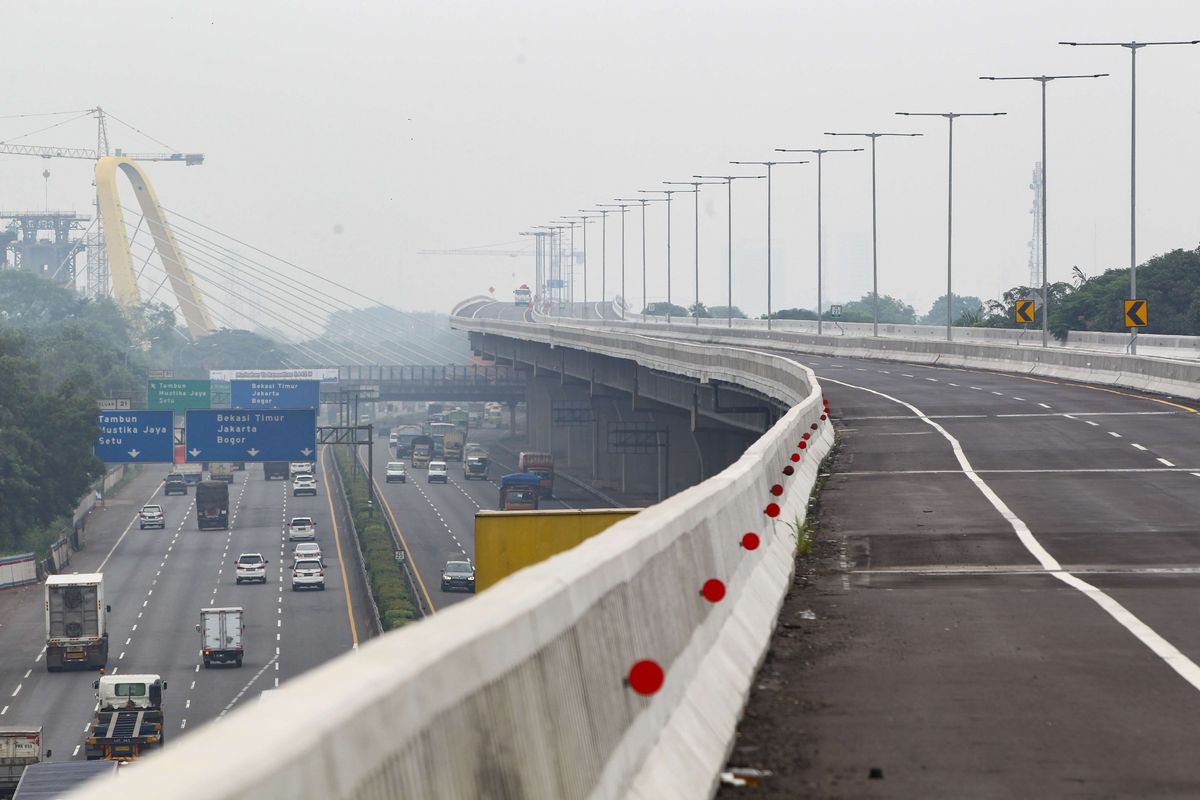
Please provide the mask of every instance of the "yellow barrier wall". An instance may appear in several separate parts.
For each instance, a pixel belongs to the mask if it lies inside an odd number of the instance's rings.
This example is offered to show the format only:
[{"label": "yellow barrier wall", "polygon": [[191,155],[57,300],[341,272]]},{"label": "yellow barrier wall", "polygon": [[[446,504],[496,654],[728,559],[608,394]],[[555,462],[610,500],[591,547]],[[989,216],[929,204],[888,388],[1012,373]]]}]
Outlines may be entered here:
[{"label": "yellow barrier wall", "polygon": [[504,511],[486,510],[477,512],[475,517],[476,591],[487,589],[503,578],[523,568],[537,563],[575,546],[619,521],[635,514],[642,509],[578,509],[523,511]]}]

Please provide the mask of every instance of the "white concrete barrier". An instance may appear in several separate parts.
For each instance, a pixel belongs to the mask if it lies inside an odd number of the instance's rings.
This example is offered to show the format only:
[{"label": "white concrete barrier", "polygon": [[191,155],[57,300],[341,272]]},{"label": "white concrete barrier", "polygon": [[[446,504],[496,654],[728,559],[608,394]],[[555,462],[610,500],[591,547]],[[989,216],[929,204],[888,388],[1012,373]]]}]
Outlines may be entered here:
[{"label": "white concrete barrier", "polygon": [[[461,798],[698,798],[712,793],[792,573],[797,530],[802,524],[820,460],[832,442],[832,426],[822,419],[821,393],[810,371],[785,357],[739,348],[675,342],[614,332],[478,321],[479,329],[553,337],[678,374],[751,386],[791,405],[790,410],[734,464],[714,477],[616,525],[569,551],[512,575],[478,598],[449,608],[428,620],[378,638],[348,654],[285,684],[271,704],[245,699],[235,711],[146,759],[122,779],[121,798],[179,798],[183,800]],[[665,682],[656,695],[641,697],[623,683],[632,664],[651,658],[665,669]],[[728,594],[717,604],[702,599],[701,586],[712,578],[724,581]],[[112,792],[98,787],[71,797],[110,800]],[[745,532],[759,533],[763,544],[752,551],[741,546]],[[772,501],[780,507],[776,519],[765,512]]]}]

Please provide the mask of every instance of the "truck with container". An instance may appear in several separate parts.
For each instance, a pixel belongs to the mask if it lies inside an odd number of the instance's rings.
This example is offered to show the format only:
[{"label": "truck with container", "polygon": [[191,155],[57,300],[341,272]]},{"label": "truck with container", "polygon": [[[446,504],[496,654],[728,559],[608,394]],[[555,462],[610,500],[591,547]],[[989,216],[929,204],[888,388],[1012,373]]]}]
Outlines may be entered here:
[{"label": "truck with container", "polygon": [[265,480],[271,480],[278,479],[286,481],[290,478],[289,467],[289,462],[283,461],[278,462],[264,462],[263,468]]},{"label": "truck with container", "polygon": [[554,489],[554,459],[552,453],[540,452],[520,452],[518,462],[518,471],[537,475],[539,479],[539,495],[544,498],[552,498]]},{"label": "truck with container", "polygon": [[195,501],[198,530],[228,530],[229,485],[222,481],[207,480],[200,483],[196,486]]},{"label": "truck with container", "polygon": [[489,461],[485,450],[482,455],[477,451],[465,457],[463,470],[464,476],[464,480],[489,480]]},{"label": "truck with container", "polygon": [[422,435],[414,438],[412,444],[412,452],[410,462],[413,469],[428,469],[428,466],[434,455],[433,445],[433,441],[431,437]]},{"label": "truck with container", "polygon": [[488,402],[485,406],[483,417],[483,424],[495,427],[501,427],[503,422],[503,404],[496,402]]},{"label": "truck with container", "polygon": [[454,425],[465,434],[469,433],[470,422],[470,413],[467,409],[457,408],[446,414],[446,421]]},{"label": "truck with container", "polygon": [[513,511],[524,510],[537,510],[539,502],[539,485],[540,479],[535,475],[522,472],[505,474],[500,480],[499,499],[499,510]]},{"label": "truck with container", "polygon": [[209,466],[209,479],[222,481],[228,484],[232,484],[234,480],[235,463],[231,462],[211,462]]},{"label": "truck with container", "polygon": [[533,299],[531,290],[525,283],[514,290],[514,306],[531,307]]},{"label": "truck with container", "polygon": [[120,761],[42,761],[26,768],[11,800],[57,800],[70,794],[73,790],[86,784],[107,783],[119,775]]},{"label": "truck with container", "polygon": [[42,757],[42,727],[38,725],[0,725],[0,798],[10,797],[19,783],[23,773],[27,768],[40,762]]},{"label": "truck with container", "polygon": [[201,621],[195,626],[201,637],[201,652],[205,669],[215,663],[222,664],[232,664],[241,668],[243,660],[243,636],[244,630],[243,611],[242,607],[213,607],[201,609]]},{"label": "truck with container", "polygon": [[174,466],[174,472],[182,475],[186,483],[191,484],[198,484],[203,478],[203,468],[201,463],[188,463],[184,444],[176,444],[174,447],[174,454],[173,458]]},{"label": "truck with container", "polygon": [[399,427],[394,431],[395,435],[395,454],[398,459],[410,458],[412,454],[413,440],[425,434],[419,425],[405,425]]},{"label": "truck with container", "polygon": [[45,659],[47,671],[56,672],[68,667],[103,668],[107,663],[109,639],[106,614],[112,609],[104,603],[103,575],[99,573],[51,575],[46,579],[44,604],[46,635]]},{"label": "truck with container", "polygon": [[464,451],[466,436],[464,431],[458,429],[445,432],[443,436],[443,447],[445,460],[450,461],[462,461],[464,457]]},{"label": "truck with container", "polygon": [[163,691],[168,687],[158,674],[121,674],[103,676],[92,683],[96,691],[97,703],[94,719],[85,735],[85,753],[87,760],[104,760],[127,761],[137,759],[147,751],[162,746],[164,739]]}]

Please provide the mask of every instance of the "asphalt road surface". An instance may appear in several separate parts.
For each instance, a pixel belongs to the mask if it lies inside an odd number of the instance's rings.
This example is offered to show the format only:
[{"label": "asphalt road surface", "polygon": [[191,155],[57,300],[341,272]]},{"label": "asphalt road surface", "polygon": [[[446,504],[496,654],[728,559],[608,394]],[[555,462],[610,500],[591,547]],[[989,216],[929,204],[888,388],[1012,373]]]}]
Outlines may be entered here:
[{"label": "asphalt road surface", "polygon": [[[403,538],[411,559],[410,567],[415,566],[425,601],[436,611],[474,596],[463,592],[442,592],[440,582],[442,568],[448,560],[475,559],[474,536],[474,516],[477,510],[497,508],[500,475],[517,471],[512,458],[504,451],[493,445],[503,431],[496,429],[473,430],[469,438],[489,448],[491,466],[488,481],[465,480],[460,462],[449,462],[448,467],[449,478],[446,484],[427,482],[427,472],[407,467],[407,482],[387,484],[384,479],[386,462],[392,459],[386,446],[375,448],[375,476],[377,491],[384,505],[383,513],[390,515]],[[554,499],[543,501],[540,507],[548,509],[606,507],[605,503],[560,478],[556,483]]]},{"label": "asphalt road surface", "polygon": [[[1055,381],[955,369],[800,355],[793,357],[817,370],[842,442],[819,502],[818,557],[803,563],[741,727],[730,765],[771,770],[757,797],[1200,797],[1200,725],[1200,419],[1190,402]],[[721,796],[736,797],[745,789],[726,788]]]},{"label": "asphalt road surface", "polygon": [[[261,466],[249,464],[230,487],[230,530],[198,531],[194,511],[194,495],[162,497],[160,482],[166,467],[150,466],[89,519],[87,548],[72,555],[69,572],[104,572],[110,642],[108,673],[159,673],[168,683],[165,700],[167,746],[178,736],[222,715],[239,703],[255,701],[259,693],[349,650],[372,631],[353,534],[339,515],[335,528],[327,475],[320,469],[316,497],[292,497],[288,482],[264,480]],[[81,743],[95,706],[94,671],[47,672],[44,665],[43,586],[0,592],[0,724],[34,723],[44,726],[43,747],[53,749],[53,760],[83,759]],[[196,629],[201,607],[240,606],[244,609],[246,654],[242,668],[227,666],[202,667]],[[303,515],[315,519],[326,566],[326,590],[294,592],[290,589],[290,555],[294,546],[285,540],[288,518]],[[235,585],[234,562],[241,552],[260,552],[269,560],[268,583]],[[145,502],[162,504],[167,522],[165,530],[140,530],[135,515]]]}]

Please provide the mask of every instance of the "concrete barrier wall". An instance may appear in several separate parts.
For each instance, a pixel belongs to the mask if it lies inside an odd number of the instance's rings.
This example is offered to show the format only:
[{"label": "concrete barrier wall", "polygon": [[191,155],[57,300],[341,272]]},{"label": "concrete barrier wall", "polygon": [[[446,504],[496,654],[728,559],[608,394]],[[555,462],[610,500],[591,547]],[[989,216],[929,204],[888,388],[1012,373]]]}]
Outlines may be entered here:
[{"label": "concrete barrier wall", "polygon": [[29,585],[38,582],[36,554],[30,553],[0,557],[0,589]]},{"label": "concrete barrier wall", "polygon": [[[837,356],[869,358],[1017,373],[1124,387],[1200,400],[1200,365],[1197,361],[1059,348],[1032,348],[1000,343],[990,344],[933,340],[817,335],[773,328],[770,332],[754,327],[725,327],[719,324],[672,323],[669,327],[660,322],[606,321],[601,328],[596,322],[589,323],[594,330],[623,331],[653,338],[668,337],[674,341],[691,341],[742,347],[769,347],[777,350]],[[588,340],[587,329],[580,324],[547,319],[540,326],[552,331],[567,329],[575,342]]]},{"label": "concrete barrier wall", "polygon": [[[964,327],[952,327],[953,341],[960,343],[1005,344],[1034,348],[1041,348],[1041,328],[1015,329]],[[1064,342],[1050,336],[1048,349],[1077,350],[1093,350],[1118,354],[1128,352],[1130,337],[1125,332],[1069,331]],[[1184,359],[1200,359],[1200,336],[1138,334],[1138,349],[1141,354]],[[894,338],[946,342],[946,326],[880,323],[879,338]],[[840,337],[872,337],[872,323],[855,323],[825,320],[822,324],[825,337],[832,339]],[[699,327],[755,331],[760,334],[766,332],[766,320],[734,319],[731,327],[724,319],[701,319]],[[772,331],[816,334],[817,324],[815,320],[772,320]],[[667,325],[665,318],[640,315],[627,311],[626,318],[652,325]],[[686,326],[696,327],[696,319],[675,317],[670,324],[671,328]]]},{"label": "concrete barrier wall", "polygon": [[[122,780],[124,797],[231,798],[608,798],[696,798],[711,794],[792,573],[796,539],[791,525],[802,525],[818,465],[833,439],[832,426],[821,419],[821,395],[810,371],[786,357],[740,349],[631,337],[625,332],[590,331],[478,321],[479,330],[554,338],[679,374],[730,381],[757,388],[792,405],[789,412],[728,469],[568,551],[501,581],[479,600],[457,604],[426,621],[383,636],[281,687],[279,700],[258,708],[252,701],[139,764]],[[665,683],[657,694],[642,698],[623,683],[632,664],[650,658],[665,668]],[[702,599],[701,586],[712,577],[724,581],[728,594],[717,604]],[[750,530],[762,536],[761,548],[743,549],[741,536]],[[106,789],[84,790],[72,797],[109,800]],[[782,474],[796,453],[802,454],[791,477]],[[773,501],[781,507],[774,521],[764,510]],[[776,482],[784,488],[779,498],[769,491]]]}]

